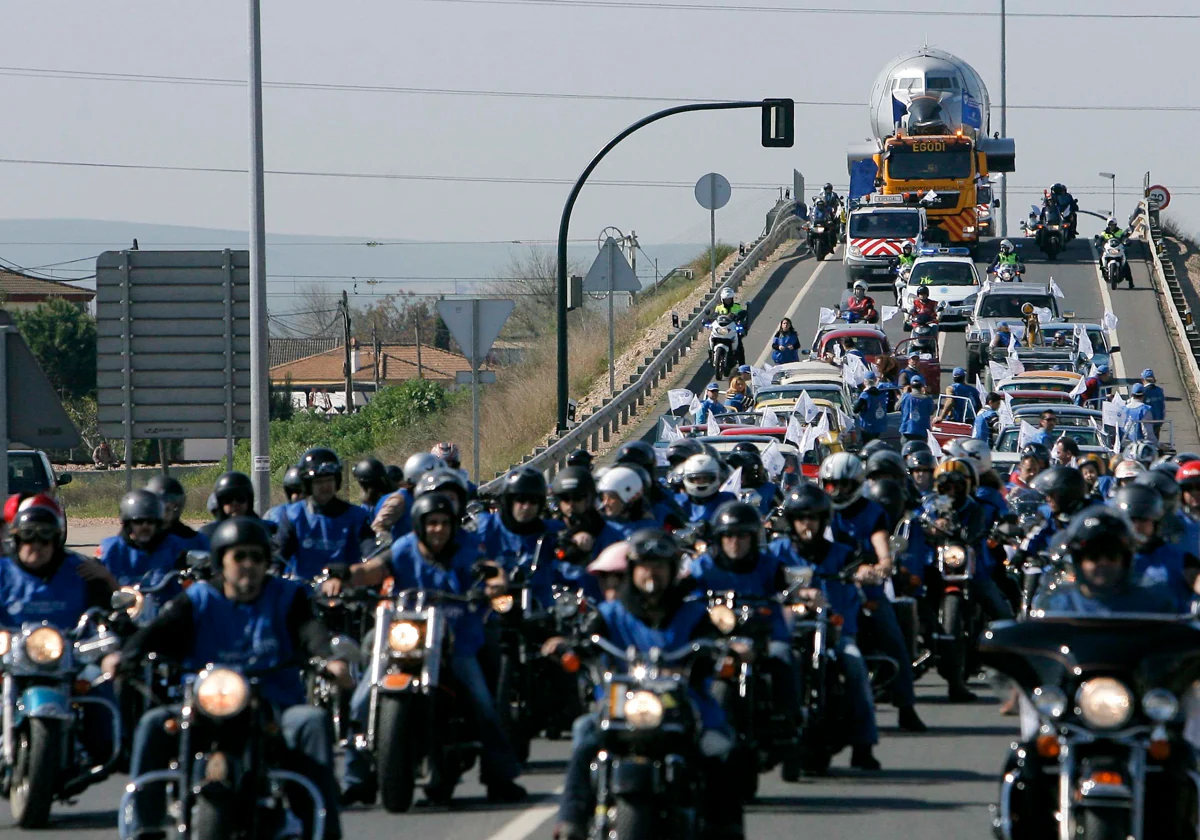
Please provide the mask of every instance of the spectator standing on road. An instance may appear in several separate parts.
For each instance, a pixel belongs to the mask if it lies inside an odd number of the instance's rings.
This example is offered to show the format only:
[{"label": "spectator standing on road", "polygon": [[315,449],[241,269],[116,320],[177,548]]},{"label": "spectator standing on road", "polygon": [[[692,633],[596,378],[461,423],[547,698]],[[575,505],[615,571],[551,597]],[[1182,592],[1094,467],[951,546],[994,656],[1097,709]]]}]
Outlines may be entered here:
[{"label": "spectator standing on road", "polygon": [[913,376],[907,381],[911,389],[900,398],[901,425],[899,430],[904,443],[914,440],[926,441],[931,428],[931,419],[933,412],[933,401],[925,392],[923,377],[918,374]]},{"label": "spectator standing on road", "polygon": [[1057,423],[1057,414],[1052,409],[1048,409],[1041,414],[1038,432],[1031,437],[1030,442],[1040,444],[1044,446],[1048,449],[1052,447],[1056,438],[1055,434],[1055,430]]},{"label": "spectator standing on road", "polygon": [[790,318],[783,318],[780,323],[779,327],[772,341],[772,364],[776,365],[795,362],[799,362],[799,355],[800,341]]},{"label": "spectator standing on road", "polygon": [[1165,393],[1161,387],[1156,384],[1156,378],[1153,369],[1146,368],[1141,374],[1142,383],[1144,387],[1143,401],[1150,408],[1151,416],[1155,423],[1153,427],[1155,438],[1160,437],[1162,424],[1165,419]]},{"label": "spectator standing on road", "polygon": [[1145,402],[1145,385],[1139,382],[1133,385],[1130,391],[1130,401],[1127,407],[1126,424],[1123,433],[1123,439],[1127,442],[1140,442],[1157,443],[1152,407]]},{"label": "spectator standing on road", "polygon": [[863,444],[869,442],[882,436],[887,427],[887,418],[888,398],[887,393],[878,389],[878,376],[873,372],[868,372],[863,383],[863,388],[853,408],[861,428]]},{"label": "spectator standing on road", "polygon": [[1001,394],[993,391],[987,394],[985,406],[976,416],[973,427],[972,438],[986,442],[990,446],[999,425],[999,419],[998,408],[1002,400]]}]

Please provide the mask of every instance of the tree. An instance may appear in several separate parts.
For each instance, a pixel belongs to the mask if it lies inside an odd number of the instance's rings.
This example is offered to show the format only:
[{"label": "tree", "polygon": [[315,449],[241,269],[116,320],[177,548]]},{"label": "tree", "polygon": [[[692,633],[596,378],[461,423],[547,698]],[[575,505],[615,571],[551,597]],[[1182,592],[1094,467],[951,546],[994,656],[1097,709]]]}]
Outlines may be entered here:
[{"label": "tree", "polygon": [[[550,249],[531,247],[522,256],[511,252],[506,277],[489,285],[488,294],[497,297],[511,297],[515,302],[514,310],[501,334],[506,337],[523,338],[539,336],[556,330],[557,306],[557,259]],[[581,273],[581,265],[568,263],[568,275]]]},{"label": "tree", "polygon": [[340,290],[334,291],[320,284],[312,283],[301,287],[298,292],[298,302],[293,311],[271,316],[271,328],[275,334],[285,337],[310,338],[339,338],[342,334],[342,319],[337,315],[340,298]]},{"label": "tree", "polygon": [[40,304],[32,310],[12,312],[14,321],[42,369],[58,392],[77,398],[96,395],[97,333],[95,320],[83,310],[60,298],[51,298],[48,302]]}]

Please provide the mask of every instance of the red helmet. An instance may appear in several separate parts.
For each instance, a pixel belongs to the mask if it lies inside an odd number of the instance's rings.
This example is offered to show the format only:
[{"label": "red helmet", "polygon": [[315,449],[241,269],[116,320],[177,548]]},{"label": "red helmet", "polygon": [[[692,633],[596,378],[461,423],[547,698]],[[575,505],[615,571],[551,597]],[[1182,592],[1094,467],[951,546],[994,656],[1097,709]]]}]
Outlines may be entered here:
[{"label": "red helmet", "polygon": [[1183,463],[1177,470],[1175,478],[1180,487],[1193,487],[1200,486],[1200,459]]},{"label": "red helmet", "polygon": [[12,494],[7,500],[4,506],[3,517],[6,525],[11,525],[15,518],[19,510],[22,503],[26,500],[32,498],[28,493]]}]

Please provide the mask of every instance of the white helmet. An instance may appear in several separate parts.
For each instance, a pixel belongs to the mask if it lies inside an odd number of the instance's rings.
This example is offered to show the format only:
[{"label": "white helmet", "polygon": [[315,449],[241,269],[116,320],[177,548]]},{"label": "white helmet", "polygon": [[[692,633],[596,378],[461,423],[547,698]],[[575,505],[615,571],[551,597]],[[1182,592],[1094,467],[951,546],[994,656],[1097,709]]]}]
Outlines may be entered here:
[{"label": "white helmet", "polygon": [[860,279],[854,282],[852,288],[854,292],[862,291],[865,295],[868,289],[868,286],[866,282]]},{"label": "white helmet", "polygon": [[626,504],[628,504],[641,496],[644,490],[644,485],[637,472],[627,466],[616,466],[604,472],[597,483],[597,494],[614,493]]},{"label": "white helmet", "polygon": [[942,447],[943,455],[947,458],[963,458],[968,456],[964,448],[964,440],[960,438],[953,438]]},{"label": "white helmet", "polygon": [[592,574],[609,573],[625,573],[628,568],[628,560],[629,542],[622,540],[606,547],[587,567],[587,571]]},{"label": "white helmet", "polygon": [[1118,482],[1135,479],[1141,474],[1147,471],[1145,466],[1136,460],[1126,459],[1119,462],[1114,471],[1114,479]]},{"label": "white helmet", "polygon": [[428,452],[420,452],[412,455],[404,462],[403,473],[405,480],[415,485],[423,474],[439,468],[447,468],[446,463],[440,458]]},{"label": "white helmet", "polygon": [[986,441],[971,438],[963,441],[961,445],[964,457],[970,460],[975,464],[977,473],[981,474],[992,470],[992,456],[990,447]]},{"label": "white helmet", "polygon": [[1014,249],[1013,243],[1009,239],[1004,239],[1001,243],[999,249],[1001,254],[1007,254],[1011,253]]},{"label": "white helmet", "polygon": [[1118,220],[1114,217],[1109,217],[1107,221],[1107,227],[1114,227],[1118,226]]},{"label": "white helmet", "polygon": [[697,498],[707,498],[717,493],[720,487],[721,466],[717,459],[708,453],[701,453],[689,457],[682,465],[683,481],[684,490],[689,496]]},{"label": "white helmet", "polygon": [[818,478],[822,484],[845,481],[854,482],[852,489],[830,491],[826,488],[835,509],[842,509],[852,504],[861,497],[865,475],[865,470],[862,460],[855,455],[845,452],[839,452],[828,456],[821,464],[818,471]]},{"label": "white helmet", "polygon": [[735,293],[733,289],[729,287],[724,287],[720,290],[719,297],[722,303],[733,301],[735,297]]}]

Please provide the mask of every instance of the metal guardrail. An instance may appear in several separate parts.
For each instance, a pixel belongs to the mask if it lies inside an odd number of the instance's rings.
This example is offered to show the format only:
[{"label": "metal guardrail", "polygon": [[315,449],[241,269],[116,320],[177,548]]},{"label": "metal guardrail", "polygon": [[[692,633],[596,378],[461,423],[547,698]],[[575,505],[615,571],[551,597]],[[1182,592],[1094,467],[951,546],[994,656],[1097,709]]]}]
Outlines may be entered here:
[{"label": "metal guardrail", "polygon": [[1193,388],[1200,391],[1200,337],[1192,320],[1192,314],[1174,267],[1169,261],[1163,261],[1161,257],[1163,252],[1162,233],[1158,220],[1158,214],[1149,212],[1146,200],[1138,203],[1144,226],[1145,238],[1150,254],[1152,281],[1167,303],[1166,308],[1171,324],[1180,343],[1187,346],[1177,346],[1184,365],[1191,378]]},{"label": "metal guardrail", "polygon": [[[696,307],[690,320],[660,346],[660,350],[652,357],[647,357],[627,386],[595,412],[581,419],[576,426],[524,458],[518,466],[531,466],[545,473],[549,481],[564,466],[568,455],[578,449],[597,450],[601,441],[608,442],[619,429],[637,419],[638,412],[645,407],[648,397],[679,362],[701,330],[704,321],[716,303],[719,290],[725,287],[738,288],[748,275],[800,226],[801,220],[792,213],[780,213],[772,229],[758,238],[747,253],[725,272],[717,286],[709,291],[701,304]],[[482,494],[499,492],[502,482],[503,474],[479,487]]]}]

